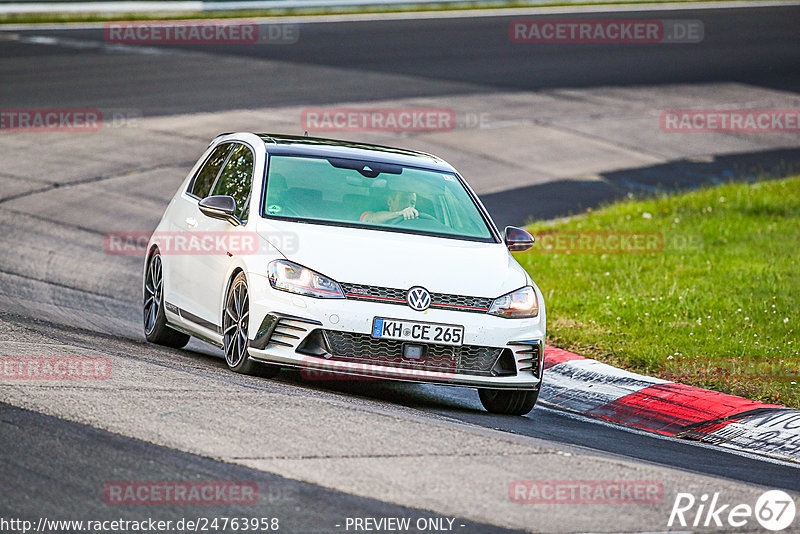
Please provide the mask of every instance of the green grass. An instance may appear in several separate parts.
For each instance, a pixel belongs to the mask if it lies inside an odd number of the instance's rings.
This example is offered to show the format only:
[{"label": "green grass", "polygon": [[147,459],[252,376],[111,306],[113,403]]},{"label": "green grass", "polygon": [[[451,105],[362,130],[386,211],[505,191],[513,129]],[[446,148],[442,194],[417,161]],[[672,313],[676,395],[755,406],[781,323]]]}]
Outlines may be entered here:
[{"label": "green grass", "polygon": [[663,237],[663,249],[655,252],[627,253],[542,253],[543,246],[515,255],[541,288],[548,308],[548,343],[630,370],[758,400],[800,408],[800,338],[797,334],[800,315],[800,177],[773,181],[762,181],[750,184],[736,183],[653,199],[621,201],[578,216],[549,222],[534,222],[529,228],[535,235],[553,231],[568,236],[576,232],[659,232]]},{"label": "green grass", "polygon": [[543,3],[534,3],[524,0],[508,0],[504,2],[479,0],[475,1],[466,0],[462,2],[435,2],[423,4],[401,4],[387,5],[383,4],[356,6],[292,8],[279,8],[255,10],[185,12],[158,12],[158,1],[153,1],[153,12],[117,13],[87,12],[83,13],[28,13],[0,14],[0,24],[59,23],[71,22],[75,23],[150,20],[184,20],[203,19],[279,17],[387,13],[424,12],[551,7],[629,4],[655,4],[667,2],[675,2],[688,3],[726,0],[555,0]]}]

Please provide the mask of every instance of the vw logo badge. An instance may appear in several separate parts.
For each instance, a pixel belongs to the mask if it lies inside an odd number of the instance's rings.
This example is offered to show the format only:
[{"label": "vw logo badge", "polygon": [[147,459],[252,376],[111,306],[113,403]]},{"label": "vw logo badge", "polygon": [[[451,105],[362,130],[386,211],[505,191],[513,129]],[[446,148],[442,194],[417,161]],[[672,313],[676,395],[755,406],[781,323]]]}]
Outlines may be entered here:
[{"label": "vw logo badge", "polygon": [[424,287],[416,286],[408,290],[406,299],[409,306],[413,309],[419,311],[424,311],[431,305],[431,297],[429,292]]}]

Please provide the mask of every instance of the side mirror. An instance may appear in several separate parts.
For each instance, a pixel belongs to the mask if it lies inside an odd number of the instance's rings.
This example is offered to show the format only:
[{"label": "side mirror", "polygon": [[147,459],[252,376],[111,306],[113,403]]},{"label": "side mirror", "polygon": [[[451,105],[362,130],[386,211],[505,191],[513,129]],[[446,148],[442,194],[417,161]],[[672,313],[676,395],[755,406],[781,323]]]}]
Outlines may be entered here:
[{"label": "side mirror", "polygon": [[533,246],[535,239],[530,233],[517,227],[507,226],[504,233],[505,242],[509,251],[518,252],[527,250]]},{"label": "side mirror", "polygon": [[209,217],[217,219],[225,220],[236,226],[242,223],[234,216],[236,209],[236,203],[233,197],[225,195],[209,196],[203,199],[199,203],[199,208],[202,213]]}]

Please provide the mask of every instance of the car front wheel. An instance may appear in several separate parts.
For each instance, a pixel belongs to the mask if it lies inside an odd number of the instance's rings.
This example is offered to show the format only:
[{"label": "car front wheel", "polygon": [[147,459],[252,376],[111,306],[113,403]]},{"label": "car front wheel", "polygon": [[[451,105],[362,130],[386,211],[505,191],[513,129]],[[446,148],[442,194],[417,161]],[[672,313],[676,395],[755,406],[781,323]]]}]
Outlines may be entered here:
[{"label": "car front wheel", "polygon": [[538,388],[535,390],[505,390],[479,389],[479,395],[481,402],[486,410],[492,413],[511,415],[524,415],[530,412],[533,408],[538,398],[539,392]]},{"label": "car front wheel", "polygon": [[280,370],[279,366],[268,365],[250,360],[247,349],[248,344],[249,304],[249,295],[245,274],[240,272],[230,284],[223,313],[223,348],[227,365],[233,371],[238,373],[270,377],[277,375]]}]

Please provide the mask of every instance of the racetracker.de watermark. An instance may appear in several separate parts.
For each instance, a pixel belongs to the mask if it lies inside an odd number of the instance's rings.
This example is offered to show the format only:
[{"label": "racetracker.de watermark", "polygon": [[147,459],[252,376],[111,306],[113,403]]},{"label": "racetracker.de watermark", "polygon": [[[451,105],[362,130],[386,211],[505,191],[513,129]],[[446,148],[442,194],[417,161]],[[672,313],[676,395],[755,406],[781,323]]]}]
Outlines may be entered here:
[{"label": "racetracker.de watermark", "polygon": [[105,234],[103,244],[104,251],[111,255],[141,255],[146,254],[151,237],[162,255],[251,255],[267,252],[269,247],[274,247],[284,253],[298,252],[299,246],[299,238],[295,232],[281,232],[259,233],[251,231],[232,232],[218,231],[161,231],[152,233],[137,231],[118,231]]},{"label": "racetracker.de watermark", "polygon": [[110,358],[104,357],[65,356],[41,357],[27,357],[2,356],[0,360],[0,380],[55,380],[59,381],[68,380],[104,380],[110,377],[112,368]]},{"label": "racetracker.de watermark", "polygon": [[800,109],[747,109],[731,110],[709,109],[686,109],[680,110],[663,110],[660,116],[660,126],[662,131],[668,133],[800,133]]},{"label": "racetracker.de watermark", "polygon": [[657,253],[662,251],[664,247],[664,238],[661,232],[647,231],[554,231],[537,233],[535,241],[529,252],[534,253],[557,254],[636,254]]},{"label": "racetracker.de watermark", "polygon": [[0,133],[13,132],[65,132],[76,133],[95,132],[105,128],[116,128],[134,126],[142,115],[140,111],[127,109],[105,110],[94,108],[5,108],[0,110]]},{"label": "racetracker.de watermark", "polygon": [[247,21],[149,21],[145,22],[109,22],[104,25],[104,40],[112,44],[136,44],[159,45],[182,44],[293,44],[298,42],[300,30],[297,24],[276,23],[272,24],[258,24]]},{"label": "racetracker.de watermark", "polygon": [[114,505],[250,505],[258,502],[258,485],[253,482],[207,481],[202,482],[162,481],[113,481],[105,484],[103,489],[104,499],[107,504]]},{"label": "racetracker.de watermark", "polygon": [[455,130],[457,123],[456,114],[452,109],[434,108],[308,108],[301,111],[301,123],[302,129],[310,131],[328,131],[373,132],[383,131],[396,132],[415,132],[448,131]]},{"label": "racetracker.de watermark", "polygon": [[643,44],[672,43],[700,43],[704,36],[704,24],[699,20],[668,19],[654,20],[620,19],[594,20],[584,19],[519,19],[511,22],[509,26],[509,38],[514,43],[567,43],[590,44],[634,43]]},{"label": "racetracker.de watermark", "polygon": [[648,480],[520,480],[510,483],[508,490],[510,502],[521,504],[653,504],[663,502],[663,486],[660,482]]}]

